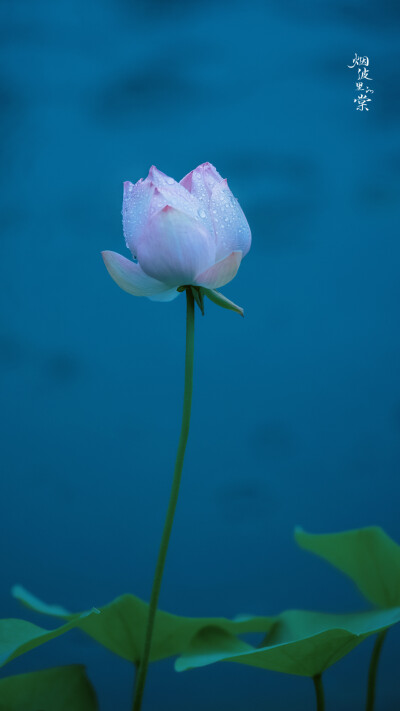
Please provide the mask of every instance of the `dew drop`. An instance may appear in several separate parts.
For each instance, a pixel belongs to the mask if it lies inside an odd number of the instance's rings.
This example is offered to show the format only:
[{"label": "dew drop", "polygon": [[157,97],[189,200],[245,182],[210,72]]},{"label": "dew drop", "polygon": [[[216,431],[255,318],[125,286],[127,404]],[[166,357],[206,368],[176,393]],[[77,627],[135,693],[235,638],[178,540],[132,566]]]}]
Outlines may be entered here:
[{"label": "dew drop", "polygon": [[171,178],[167,178],[167,184],[172,185],[173,185],[175,181],[173,181],[175,180]]},{"label": "dew drop", "polygon": [[204,219],[206,216],[206,211],[205,213],[204,209],[200,208],[198,211],[198,214],[200,218]]}]

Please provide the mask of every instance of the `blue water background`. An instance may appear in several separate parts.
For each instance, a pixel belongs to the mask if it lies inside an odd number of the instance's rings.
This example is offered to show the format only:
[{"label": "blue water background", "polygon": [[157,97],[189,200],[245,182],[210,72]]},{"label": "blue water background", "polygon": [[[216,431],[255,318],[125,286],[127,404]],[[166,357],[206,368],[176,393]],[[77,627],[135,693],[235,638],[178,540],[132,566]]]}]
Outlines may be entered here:
[{"label": "blue water background", "polygon": [[[224,293],[245,308],[244,320],[207,302],[206,317],[197,319],[193,416],[181,492],[160,602],[165,610],[190,615],[272,614],[288,607],[345,611],[366,607],[356,590],[328,566],[295,547],[292,530],[297,523],[312,532],[328,532],[378,523],[400,542],[399,223],[400,148],[399,131],[399,4],[392,2],[345,0],[270,2],[78,0],[3,0],[1,7],[1,296],[0,333],[1,401],[1,616],[29,617],[39,624],[52,624],[21,609],[8,592],[17,581],[42,598],[76,610],[102,605],[126,591],[148,598],[169,491],[180,422],[183,381],[185,300],[161,305],[126,295],[109,279],[99,253],[103,249],[125,252],[121,222],[122,181],[146,176],[151,163],[178,179],[203,161],[211,161],[228,181],[249,219],[254,246]],[[311,681],[227,664],[177,675],[171,659],[151,667],[144,708],[180,711],[309,710],[314,703]],[[98,691],[102,711],[129,709],[133,675],[130,665],[75,631],[11,663],[3,675],[74,662],[84,663]],[[362,710],[371,639],[324,675],[329,709]],[[400,705],[398,666],[400,629],[389,634],[380,675],[379,708],[391,711]],[[355,69],[347,68],[356,53],[369,56],[373,93],[369,112],[355,111]]]}]

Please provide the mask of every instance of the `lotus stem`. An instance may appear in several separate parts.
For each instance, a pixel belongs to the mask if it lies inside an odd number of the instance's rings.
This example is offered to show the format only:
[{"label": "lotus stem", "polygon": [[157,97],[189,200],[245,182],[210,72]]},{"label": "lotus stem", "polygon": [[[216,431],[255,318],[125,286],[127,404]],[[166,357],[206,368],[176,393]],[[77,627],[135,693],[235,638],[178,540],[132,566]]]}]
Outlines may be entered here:
[{"label": "lotus stem", "polygon": [[193,383],[194,341],[194,298],[190,288],[186,288],[187,305],[186,328],[186,342],[185,375],[182,422],[171,491],[154,577],[150,601],[143,655],[140,661],[134,692],[133,711],[140,711],[145,685],[150,655],[154,625],[163,574],[179,491],[185,452],[189,431]]},{"label": "lotus stem", "polygon": [[383,643],[387,634],[387,630],[384,630],[377,635],[372,653],[368,677],[367,697],[366,706],[366,711],[373,711],[374,707],[376,692],[376,682],[379,659]]},{"label": "lotus stem", "polygon": [[316,707],[317,711],[324,711],[325,707],[324,692],[322,680],[322,674],[318,674],[313,677],[314,687],[315,687],[316,701]]}]

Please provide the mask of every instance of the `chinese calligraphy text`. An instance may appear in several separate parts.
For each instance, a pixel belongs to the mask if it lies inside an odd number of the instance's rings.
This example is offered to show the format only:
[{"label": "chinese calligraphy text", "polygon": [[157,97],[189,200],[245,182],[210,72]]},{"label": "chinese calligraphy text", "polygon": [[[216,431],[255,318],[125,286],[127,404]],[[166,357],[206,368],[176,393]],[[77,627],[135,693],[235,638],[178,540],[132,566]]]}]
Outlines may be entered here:
[{"label": "chinese calligraphy text", "polygon": [[352,65],[346,65],[352,69],[357,67],[357,76],[355,84],[357,92],[359,92],[357,96],[353,101],[356,105],[357,103],[356,110],[361,111],[369,111],[368,103],[373,100],[368,96],[375,91],[369,87],[371,86],[363,82],[369,82],[373,80],[369,75],[369,68],[370,64],[368,56],[358,56],[356,52]]}]

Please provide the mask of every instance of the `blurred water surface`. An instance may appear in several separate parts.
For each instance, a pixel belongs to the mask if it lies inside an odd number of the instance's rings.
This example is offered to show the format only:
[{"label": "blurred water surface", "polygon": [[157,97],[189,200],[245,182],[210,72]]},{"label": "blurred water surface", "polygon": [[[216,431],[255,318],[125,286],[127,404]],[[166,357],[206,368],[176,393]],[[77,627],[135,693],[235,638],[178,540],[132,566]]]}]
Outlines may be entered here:
[{"label": "blurred water surface", "polygon": [[[148,599],[168,494],[179,429],[184,359],[184,298],[165,305],[130,297],[111,283],[100,257],[100,249],[124,250],[121,221],[122,180],[143,178],[152,164],[178,179],[201,162],[211,161],[228,181],[247,215],[253,234],[253,247],[225,294],[246,308],[244,321],[207,303],[207,316],[197,319],[194,407],[182,488],[161,597],[163,608],[182,614],[274,613],[288,606],[348,611],[364,605],[355,590],[326,566],[296,549],[291,535],[297,523],[316,533],[378,523],[400,542],[399,499],[400,409],[399,356],[399,187],[400,183],[398,3],[342,0],[294,2],[170,2],[5,0],[1,4],[1,180],[0,343],[2,474],[0,504],[2,551],[1,616],[24,616],[8,591],[18,581],[43,598],[77,610],[101,605],[128,590]],[[313,689],[309,681],[227,664],[177,675],[170,661],[151,667],[145,707],[179,710],[312,709]],[[102,711],[128,708],[133,676],[131,666],[74,632],[12,663],[4,674],[75,662],[85,663],[99,694]],[[371,644],[367,643],[325,675],[330,709],[360,710]],[[390,711],[400,704],[396,657],[400,651],[399,631],[391,631],[384,653],[379,694],[380,708]],[[374,92],[369,113],[354,110],[355,73],[347,68],[356,53],[369,56]]]}]

